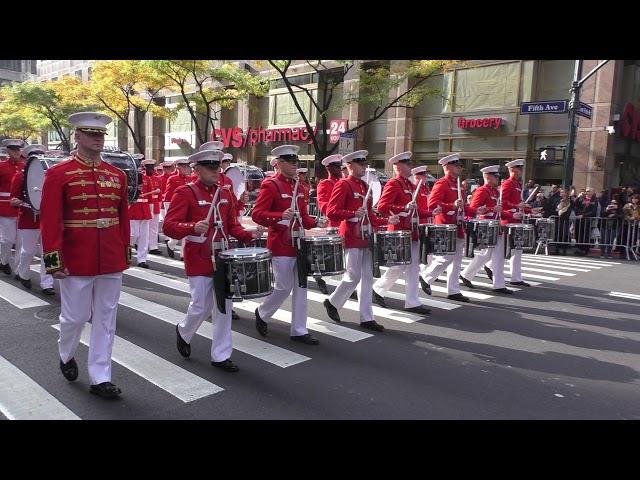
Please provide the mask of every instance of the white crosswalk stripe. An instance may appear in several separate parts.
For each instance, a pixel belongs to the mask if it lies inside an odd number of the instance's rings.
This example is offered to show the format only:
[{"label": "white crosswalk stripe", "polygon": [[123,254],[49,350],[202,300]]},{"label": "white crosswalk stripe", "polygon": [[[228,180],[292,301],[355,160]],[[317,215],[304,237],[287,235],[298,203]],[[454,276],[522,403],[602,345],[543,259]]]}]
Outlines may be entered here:
[{"label": "white crosswalk stripe", "polygon": [[12,285],[4,281],[2,287],[0,290],[0,297],[20,309],[49,305],[49,303],[21,288]]},{"label": "white crosswalk stripe", "polygon": [[611,296],[628,299],[636,300],[640,301],[640,295],[621,292],[618,292],[612,291],[607,294]]}]

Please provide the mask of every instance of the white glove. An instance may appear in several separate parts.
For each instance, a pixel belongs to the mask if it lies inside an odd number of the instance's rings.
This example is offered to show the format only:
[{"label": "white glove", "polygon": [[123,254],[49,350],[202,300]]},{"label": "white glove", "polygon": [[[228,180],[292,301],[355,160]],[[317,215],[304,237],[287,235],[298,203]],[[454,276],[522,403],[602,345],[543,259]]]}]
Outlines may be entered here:
[{"label": "white glove", "polygon": [[293,209],[289,208],[282,213],[282,215],[283,219],[287,220],[291,220],[295,214]]},{"label": "white glove", "polygon": [[405,207],[405,210],[410,211],[408,210],[416,209],[417,207],[417,203],[414,201],[410,201],[412,202],[407,203]]},{"label": "white glove", "polygon": [[361,207],[357,209],[354,214],[356,218],[361,218],[365,216],[366,210],[364,207]]},{"label": "white glove", "polygon": [[400,222],[400,218],[399,215],[390,215],[388,219],[388,223],[391,225],[395,225],[399,223]]},{"label": "white glove", "polygon": [[438,215],[442,213],[442,208],[443,207],[439,206],[432,211],[432,215]]},{"label": "white glove", "polygon": [[318,217],[317,222],[317,227],[320,228],[325,228],[328,224],[328,218],[326,217]]},{"label": "white glove", "polygon": [[517,219],[521,219],[522,217],[522,213],[520,212],[516,212],[512,214],[513,218]]}]

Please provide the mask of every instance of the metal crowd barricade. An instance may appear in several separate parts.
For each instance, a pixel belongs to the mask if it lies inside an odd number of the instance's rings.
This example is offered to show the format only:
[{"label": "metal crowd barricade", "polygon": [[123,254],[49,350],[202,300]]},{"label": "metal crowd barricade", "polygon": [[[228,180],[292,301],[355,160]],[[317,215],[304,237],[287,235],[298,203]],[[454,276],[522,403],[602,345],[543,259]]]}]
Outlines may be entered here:
[{"label": "metal crowd barricade", "polygon": [[[557,216],[551,216],[555,223],[555,232],[553,238],[545,241],[539,241],[535,253],[536,254],[543,245],[548,256],[548,245],[586,246],[594,248],[599,248],[610,252],[619,247],[625,250],[627,260],[631,260],[631,255],[637,261],[640,257],[640,221],[615,218],[598,217],[570,218],[562,219]],[[530,219],[530,223],[535,223],[535,219]]]}]

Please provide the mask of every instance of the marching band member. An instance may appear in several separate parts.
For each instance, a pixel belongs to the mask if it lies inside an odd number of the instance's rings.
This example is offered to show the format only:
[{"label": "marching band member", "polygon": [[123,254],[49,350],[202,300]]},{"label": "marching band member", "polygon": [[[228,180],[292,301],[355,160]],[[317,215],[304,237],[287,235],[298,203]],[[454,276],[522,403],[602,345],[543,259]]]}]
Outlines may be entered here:
[{"label": "marching band member", "polygon": [[426,217],[427,210],[419,211],[417,203],[413,198],[416,187],[408,180],[411,173],[411,152],[403,152],[389,159],[396,175],[385,184],[376,208],[383,215],[392,214],[399,215],[400,223],[389,225],[388,230],[393,231],[403,230],[411,232],[411,263],[407,265],[400,265],[389,267],[385,273],[373,284],[373,301],[379,305],[386,308],[386,304],[383,297],[384,293],[390,290],[400,276],[405,276],[405,310],[414,313],[423,314],[431,314],[430,310],[421,303],[418,292],[419,265],[420,261],[418,224],[420,217]]},{"label": "marching band member", "polygon": [[341,170],[342,178],[347,178],[350,174],[346,165],[346,164],[343,163],[342,167],[341,165]]},{"label": "marching band member", "polygon": [[[190,182],[191,166],[188,157],[179,157],[174,162],[177,173],[170,176],[167,181],[163,196],[163,200],[166,212],[170,207],[170,203],[175,191],[177,188]],[[169,257],[175,258],[174,250],[178,242],[177,239],[170,238],[167,242],[167,249]]]},{"label": "marching band member", "polygon": [[[460,292],[459,281],[464,245],[464,227],[460,218],[466,215],[471,215],[477,212],[464,203],[464,199],[459,197],[457,182],[463,168],[459,154],[452,154],[439,160],[439,164],[443,166],[446,175],[439,179],[434,185],[429,198],[428,205],[431,210],[441,206],[441,213],[435,216],[435,224],[458,224],[456,251],[455,255],[434,255],[433,261],[429,267],[420,274],[427,285],[432,283],[447,269],[447,299],[468,302],[468,298]],[[477,213],[484,214],[487,208],[483,206],[478,208]]]},{"label": "marching band member", "polygon": [[128,268],[130,253],[129,243],[130,231],[127,203],[128,194],[127,177],[123,171],[101,160],[100,153],[103,149],[107,124],[113,120],[107,115],[91,112],[80,112],[70,116],[69,121],[74,127],[78,151],[75,156],[48,169],[43,186],[41,209],[41,226],[45,265],[48,273],[59,279],[61,303],[59,347],[61,372],[69,382],[78,378],[78,367],[74,357],[86,322],[91,321],[91,338],[88,357],[88,368],[92,393],[107,398],[117,397],[122,391],[111,382],[111,355],[116,327],[116,317],[122,282],[122,271]]},{"label": "marching band member", "polygon": [[[159,183],[159,187],[161,192],[159,196],[160,203],[159,226],[159,232],[162,232],[162,226],[166,212],[165,202],[163,201],[164,193],[166,188],[166,184],[171,173],[171,169],[173,168],[173,160],[165,160],[159,164],[156,168],[156,172],[158,172]],[[167,242],[166,237],[162,234],[164,241]]]},{"label": "marching band member", "polygon": [[[488,248],[474,254],[474,258],[461,273],[460,279],[467,288],[475,288],[471,281],[480,269],[490,260],[497,267],[492,279],[494,291],[512,295],[513,291],[506,288],[504,277],[504,246],[505,234],[500,234],[494,248]],[[472,209],[477,209],[481,206],[487,207],[488,211],[483,215],[478,218],[494,220],[500,218],[505,223],[510,223],[511,212],[504,211],[499,203],[500,194],[497,187],[499,182],[499,165],[485,167],[481,169],[485,183],[474,191],[470,205]]]},{"label": "marching band member", "polygon": [[148,247],[148,253],[157,255],[161,255],[161,252],[158,248],[158,238],[160,215],[160,209],[162,202],[162,183],[161,178],[156,172],[156,161],[152,159],[146,159],[142,162],[143,168],[143,176],[146,176],[150,181],[152,193],[149,196],[149,202],[151,217],[149,224]]},{"label": "marching band member", "polygon": [[[130,204],[128,210],[130,222],[130,247],[136,246],[137,266],[141,268],[149,268],[146,262],[148,251],[150,224],[152,217],[152,213],[150,203],[151,196],[153,193],[153,185],[149,175],[142,175],[142,190],[140,196],[136,199],[134,203]],[[156,162],[153,160],[142,160],[140,169],[144,169],[148,165]]]},{"label": "marching band member", "polygon": [[293,197],[296,183],[296,171],[299,160],[298,156],[299,146],[283,145],[275,148],[271,152],[278,160],[280,172],[268,181],[263,182],[260,192],[252,213],[252,218],[255,223],[269,228],[267,248],[271,250],[273,255],[272,259],[275,284],[274,290],[255,311],[256,327],[261,336],[266,336],[268,332],[268,324],[264,319],[270,319],[293,290],[292,303],[291,339],[310,345],[319,345],[319,340],[308,333],[306,326],[307,316],[307,289],[299,286],[298,275],[296,238],[302,237],[305,229],[316,227],[324,228],[327,223],[326,219],[315,219],[308,215],[307,204],[302,193],[296,193],[296,198]]},{"label": "marching band member", "polygon": [[[11,183],[16,173],[24,169],[25,163],[22,158],[22,149],[24,142],[19,139],[6,139],[2,141],[2,146],[5,147],[9,158],[0,163],[0,270],[9,276],[11,273],[11,267],[10,262],[11,250],[17,239],[17,219],[18,211],[10,205]],[[14,258],[14,268],[17,263],[18,251]]]},{"label": "marching band member", "polygon": [[[17,236],[20,249],[16,253],[18,258],[15,277],[26,289],[31,289],[30,265],[36,252],[38,242],[40,238],[40,215],[33,210],[29,204],[24,201],[24,171],[18,171],[14,176],[11,187],[11,205],[18,209],[17,226]],[[55,295],[53,276],[47,273],[42,256],[42,248],[40,245],[40,286],[44,295]],[[31,155],[42,154],[47,150],[44,145],[32,144],[23,149],[23,155],[28,159]]]},{"label": "marching band member", "polygon": [[[186,316],[176,327],[177,347],[180,354],[185,358],[191,356],[190,341],[204,320],[211,315],[213,320],[213,331],[211,351],[211,364],[229,372],[236,372],[240,369],[231,361],[232,345],[231,321],[232,299],[224,299],[224,306],[220,305],[220,297],[214,294],[214,288],[224,290],[224,285],[214,285],[215,282],[226,282],[225,275],[214,277],[214,272],[223,273],[222,265],[213,263],[212,258],[218,251],[226,249],[224,241],[230,234],[243,242],[249,242],[263,234],[261,230],[252,233],[244,229],[237,221],[236,205],[231,189],[221,183],[220,168],[223,152],[216,150],[204,150],[191,155],[188,160],[194,164],[194,169],[198,177],[197,181],[177,188],[173,197],[163,225],[164,232],[172,238],[180,239],[185,238],[184,261],[192,298]],[[211,219],[206,218],[213,202],[215,206]]]},{"label": "marching band member", "polygon": [[[361,179],[366,174],[368,150],[360,150],[344,156],[343,159],[351,175],[336,182],[326,208],[329,219],[335,222],[340,221],[340,234],[345,240],[345,272],[340,283],[328,299],[323,302],[328,315],[333,320],[337,322],[341,321],[338,311],[357,287],[361,327],[379,332],[384,331],[384,327],[375,321],[372,308],[373,262],[370,246],[370,236],[374,234],[375,228],[386,224],[387,220],[378,218],[372,209],[373,202],[371,197],[367,198],[367,204],[363,205],[368,189],[368,184]],[[388,221],[392,224],[399,223],[399,217],[392,215]]]}]

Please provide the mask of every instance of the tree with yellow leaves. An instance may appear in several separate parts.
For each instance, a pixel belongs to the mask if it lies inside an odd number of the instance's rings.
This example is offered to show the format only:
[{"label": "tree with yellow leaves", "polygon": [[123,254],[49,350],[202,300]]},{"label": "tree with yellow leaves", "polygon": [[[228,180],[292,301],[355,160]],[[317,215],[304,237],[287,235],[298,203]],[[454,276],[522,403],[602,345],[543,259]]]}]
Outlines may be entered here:
[{"label": "tree with yellow leaves", "polygon": [[[145,154],[145,143],[143,135],[144,114],[151,113],[154,117],[169,118],[173,112],[159,104],[161,90],[167,86],[166,79],[147,65],[145,61],[137,60],[117,60],[115,61],[99,61],[95,63],[89,88],[89,95],[101,106],[105,113],[114,115],[126,125],[133,138],[137,152]],[[134,111],[133,120],[130,118]]]}]

